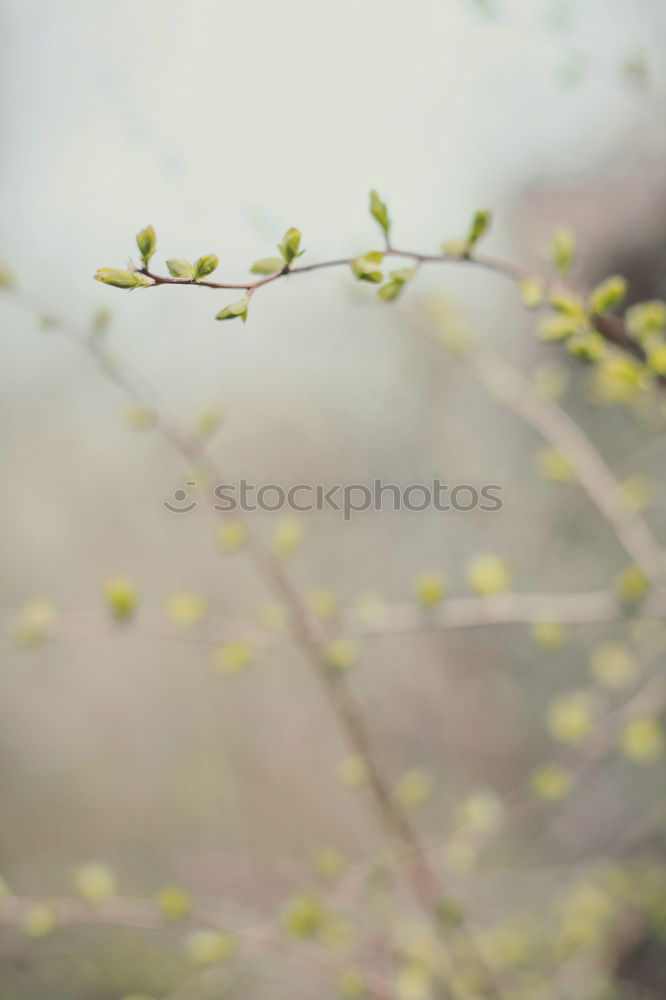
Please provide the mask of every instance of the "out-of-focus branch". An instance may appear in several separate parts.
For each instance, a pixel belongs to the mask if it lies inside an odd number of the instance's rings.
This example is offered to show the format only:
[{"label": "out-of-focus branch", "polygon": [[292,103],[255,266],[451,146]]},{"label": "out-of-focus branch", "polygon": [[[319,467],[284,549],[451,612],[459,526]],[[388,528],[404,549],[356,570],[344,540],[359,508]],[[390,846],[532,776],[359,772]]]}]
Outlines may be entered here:
[{"label": "out-of-focus branch", "polygon": [[[456,629],[536,624],[550,621],[572,626],[624,620],[626,613],[611,590],[574,593],[530,594],[508,593],[486,598],[472,597],[449,598],[436,608],[425,611],[412,602],[379,605],[370,618],[362,611],[350,608],[342,611],[331,623],[344,635],[360,639],[428,633]],[[48,630],[48,640],[73,641],[102,638],[176,642],[214,647],[227,640],[243,637],[261,651],[284,647],[295,641],[289,633],[262,627],[248,619],[224,616],[211,616],[195,631],[165,630],[163,612],[143,608],[127,634],[100,612],[60,614]],[[642,617],[666,618],[666,587],[651,590],[641,606]],[[5,615],[4,633],[9,637],[15,624],[15,613]]]},{"label": "out-of-focus branch", "polygon": [[624,550],[651,583],[658,584],[664,580],[666,563],[661,546],[642,517],[630,510],[623,501],[620,483],[595,446],[580,427],[557,402],[545,398],[538,394],[525,376],[498,353],[487,349],[471,352],[466,362],[467,367],[493,395],[528,423],[567,458],[578,481],[598,510],[611,527]]}]

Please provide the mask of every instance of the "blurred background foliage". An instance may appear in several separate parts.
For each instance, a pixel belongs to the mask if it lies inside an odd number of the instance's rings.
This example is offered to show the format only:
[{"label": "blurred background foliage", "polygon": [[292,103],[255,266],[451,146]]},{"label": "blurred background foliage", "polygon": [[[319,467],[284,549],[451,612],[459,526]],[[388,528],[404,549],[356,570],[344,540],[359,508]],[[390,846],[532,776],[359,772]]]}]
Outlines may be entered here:
[{"label": "blurred background foliage", "polygon": [[[333,639],[346,640],[349,608],[372,622],[437,603],[443,579],[451,602],[475,591],[470,560],[494,552],[512,593],[563,595],[612,590],[630,560],[558,452],[474,378],[461,344],[500,351],[543,398],[554,398],[590,436],[658,540],[666,538],[664,403],[655,392],[599,384],[588,367],[535,337],[535,320],[500,278],[460,267],[425,269],[396,305],[386,305],[340,270],[277,283],[256,297],[247,325],[214,323],[225,294],[169,288],[127,295],[90,280],[99,265],[124,265],[140,226],[156,225],[159,258],[220,254],[219,280],[238,280],[296,224],[312,261],[362,253],[378,240],[364,200],[373,184],[388,198],[399,244],[427,252],[464,233],[474,208],[492,204],[495,218],[487,250],[544,273],[554,227],[571,225],[579,243],[576,281],[588,288],[615,272],[628,278],[629,304],[666,297],[663,77],[666,12],[660,0],[469,0],[278,5],[213,2],[105,5],[6,0],[3,9],[2,255],[17,282],[2,300],[0,417],[7,478],[3,488],[1,811],[0,1000],[119,1000],[124,997],[474,997],[479,984],[443,971],[440,949],[364,796],[364,768],[346,744],[306,661],[284,632],[281,610],[235,534],[207,510],[211,482],[155,432],[153,407],[209,445],[226,477],[261,482],[431,482],[502,484],[502,512],[366,512],[346,523],[334,512],[303,515],[296,526],[269,512],[250,515],[251,530],[279,547],[292,578]],[[666,994],[663,739],[664,621],[635,604],[615,621],[561,626],[555,621],[375,634],[334,650],[361,703],[385,773],[446,887],[443,923],[465,921],[508,998],[658,998]],[[68,337],[107,324],[99,309],[111,310],[105,341],[111,354],[153,388],[144,405],[128,399]],[[162,507],[189,480],[197,481],[198,510],[179,518]]]}]

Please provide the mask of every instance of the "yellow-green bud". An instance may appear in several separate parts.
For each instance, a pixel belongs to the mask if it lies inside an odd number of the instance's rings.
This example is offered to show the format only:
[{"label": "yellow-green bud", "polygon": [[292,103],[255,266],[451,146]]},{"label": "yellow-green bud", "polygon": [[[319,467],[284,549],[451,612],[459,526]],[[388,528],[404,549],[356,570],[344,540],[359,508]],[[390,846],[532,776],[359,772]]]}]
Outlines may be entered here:
[{"label": "yellow-green bud", "polygon": [[546,801],[557,802],[564,800],[569,796],[573,783],[570,773],[560,766],[554,765],[535,770],[531,776],[531,784],[533,792],[537,797]]},{"label": "yellow-green bud", "polygon": [[359,1000],[366,992],[366,983],[361,973],[355,969],[349,969],[342,973],[338,981],[338,991],[341,997],[346,998],[346,1000]]},{"label": "yellow-green bud", "polygon": [[160,910],[164,917],[171,920],[175,920],[188,914],[192,907],[192,899],[190,893],[178,886],[168,885],[159,890],[156,896],[156,902]]},{"label": "yellow-green bud", "polygon": [[597,286],[591,294],[589,301],[590,308],[595,314],[600,314],[611,310],[621,303],[625,297],[627,292],[627,282],[622,276],[612,276]]},{"label": "yellow-green bud", "polygon": [[415,808],[423,803],[430,797],[433,787],[432,777],[424,769],[416,768],[405,773],[398,781],[395,788],[395,797],[405,808]]},{"label": "yellow-green bud", "polygon": [[5,265],[0,264],[0,288],[9,289],[14,287],[15,283],[13,275],[10,269]]},{"label": "yellow-green bud", "polygon": [[317,935],[323,928],[327,915],[324,905],[317,897],[309,895],[304,895],[293,898],[285,907],[282,914],[282,924],[285,930],[294,937],[303,938],[311,938]]},{"label": "yellow-green bud", "polygon": [[195,261],[193,269],[193,276],[194,280],[198,280],[214,272],[219,264],[219,259],[214,253],[201,257]]},{"label": "yellow-green bud", "polygon": [[666,331],[666,302],[659,300],[652,300],[635,305],[628,310],[626,316],[627,325],[631,333],[639,339],[644,340],[654,335]]},{"label": "yellow-green bud", "polygon": [[330,642],[325,649],[325,657],[327,665],[336,670],[343,671],[352,667],[358,658],[358,653],[356,643],[351,640],[342,638],[338,638]]},{"label": "yellow-green bud", "polygon": [[567,314],[562,313],[547,317],[540,323],[538,331],[539,338],[546,343],[550,343],[563,341],[574,335],[580,328],[580,324],[579,320]]},{"label": "yellow-green bud", "polygon": [[649,368],[658,375],[666,375],[666,344],[661,344],[648,352],[647,363]]},{"label": "yellow-green bud", "polygon": [[278,524],[275,531],[273,542],[273,548],[277,555],[284,556],[290,555],[298,548],[303,536],[303,528],[301,522],[295,518],[284,518]]},{"label": "yellow-green bud", "polygon": [[416,580],[415,589],[417,598],[422,607],[427,609],[434,607],[443,601],[447,594],[448,589],[445,581],[441,574],[434,572],[430,572],[422,575]]},{"label": "yellow-green bud", "polygon": [[184,259],[174,258],[166,261],[166,265],[170,275],[174,278],[184,280],[192,280],[194,275],[194,269],[191,263]]},{"label": "yellow-green bud", "polygon": [[116,893],[116,881],[114,873],[106,865],[98,863],[90,863],[79,868],[75,873],[74,881],[78,895],[88,902],[98,902],[114,897]]},{"label": "yellow-green bud", "polygon": [[628,722],[621,732],[619,739],[619,746],[624,755],[636,763],[652,763],[656,761],[663,755],[664,745],[664,737],[660,726],[656,719],[649,717],[638,717]]},{"label": "yellow-green bud", "polygon": [[480,596],[487,597],[502,593],[508,589],[510,578],[509,571],[504,561],[497,555],[489,553],[478,555],[471,559],[467,567],[467,577],[472,590]]},{"label": "yellow-green bud", "polygon": [[202,965],[211,965],[229,957],[235,950],[235,940],[231,934],[212,930],[199,930],[191,933],[187,938],[185,944],[188,956],[196,963]]},{"label": "yellow-green bud", "polygon": [[520,285],[522,302],[526,309],[534,310],[541,306],[544,300],[544,289],[543,284],[540,280],[528,277],[522,280]]},{"label": "yellow-green bud", "polygon": [[246,528],[243,522],[232,520],[227,520],[219,527],[217,536],[220,547],[227,553],[233,553],[239,550],[246,544],[248,533]]},{"label": "yellow-green bud", "polygon": [[94,276],[97,281],[123,289],[132,289],[138,287],[147,287],[153,284],[152,279],[133,271],[106,267],[98,269]]},{"label": "yellow-green bud", "polygon": [[554,232],[551,245],[551,259],[557,270],[560,274],[565,275],[569,273],[574,262],[576,251],[576,239],[574,233],[569,229],[565,227],[558,227]]},{"label": "yellow-green bud", "polygon": [[413,276],[415,272],[415,268],[403,268],[398,270],[390,272],[390,280],[378,290],[377,294],[383,301],[390,302],[396,300],[402,291],[405,285]]},{"label": "yellow-green bud", "polygon": [[490,210],[478,210],[474,214],[465,246],[465,252],[470,253],[471,251],[488,230],[491,222],[492,216]]},{"label": "yellow-green bud", "polygon": [[156,235],[153,226],[148,226],[137,234],[136,239],[137,245],[142,257],[143,261],[147,265],[150,259],[154,254],[156,246]]},{"label": "yellow-green bud", "polygon": [[382,263],[384,255],[382,251],[370,251],[352,260],[350,265],[353,273],[358,280],[366,281],[372,283],[381,283],[383,276],[381,271],[378,266]]},{"label": "yellow-green bud", "polygon": [[646,595],[649,588],[649,582],[641,570],[636,565],[630,565],[616,577],[615,588],[618,599],[622,605],[629,606],[639,604]]},{"label": "yellow-green bud", "polygon": [[388,239],[391,224],[387,207],[385,203],[380,198],[376,190],[373,189],[370,193],[370,211],[373,218],[377,221],[385,235]]},{"label": "yellow-green bud", "polygon": [[302,255],[303,251],[299,251],[301,238],[301,234],[299,230],[292,227],[285,233],[281,243],[277,245],[285,264],[289,266],[293,260]]},{"label": "yellow-green bud", "polygon": [[198,594],[187,592],[178,592],[171,595],[166,601],[166,611],[169,617],[178,625],[184,627],[193,627],[201,623],[207,616],[209,609],[208,603]]},{"label": "yellow-green bud", "polygon": [[221,672],[231,674],[239,672],[250,665],[254,657],[254,652],[250,643],[244,640],[232,640],[220,646],[216,652],[216,665]]},{"label": "yellow-green bud", "polygon": [[249,300],[249,296],[244,296],[243,298],[232,304],[222,309],[215,317],[218,320],[231,320],[239,317],[246,323]]},{"label": "yellow-green bud", "polygon": [[250,269],[252,273],[263,275],[270,275],[280,272],[285,266],[283,259],[275,257],[261,258],[255,262]]},{"label": "yellow-green bud", "polygon": [[104,587],[104,593],[107,605],[111,613],[117,620],[122,621],[130,619],[135,613],[138,603],[138,594],[136,588],[128,579],[119,576],[108,579]]},{"label": "yellow-green bud", "polygon": [[531,630],[532,638],[536,645],[545,650],[554,650],[560,648],[563,644],[565,639],[566,633],[564,626],[561,623],[544,621],[534,623]]},{"label": "yellow-green bud", "polygon": [[46,936],[52,932],[56,925],[56,919],[52,908],[44,904],[38,904],[31,907],[24,915],[21,926],[23,933],[30,937],[42,937]]}]

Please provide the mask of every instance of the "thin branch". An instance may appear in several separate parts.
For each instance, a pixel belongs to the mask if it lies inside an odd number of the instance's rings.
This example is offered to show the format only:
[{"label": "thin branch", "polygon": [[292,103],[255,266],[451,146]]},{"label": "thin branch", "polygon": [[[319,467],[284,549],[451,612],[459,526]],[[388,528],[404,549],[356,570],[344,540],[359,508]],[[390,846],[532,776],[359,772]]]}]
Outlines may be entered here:
[{"label": "thin branch", "polygon": [[[432,264],[463,264],[493,272],[519,284],[534,277],[533,271],[519,265],[490,256],[467,253],[452,253],[430,254],[395,248],[389,243],[382,252],[387,256],[411,260],[417,265]],[[252,282],[241,282],[223,283],[204,280],[168,277],[154,273],[147,266],[137,269],[139,273],[152,280],[153,286],[174,285],[186,285],[206,287],[217,290],[242,290],[250,297],[260,288],[283,278],[315,271],[352,265],[355,258],[347,257],[317,262],[296,267],[286,266],[277,272]],[[611,313],[590,315],[592,326],[611,344],[643,362],[647,361],[647,354],[642,344],[631,333],[622,319]],[[561,281],[543,283],[546,295],[551,288],[564,286]],[[666,388],[666,376],[656,376],[657,383]],[[569,287],[569,291],[575,293],[575,289]]]}]

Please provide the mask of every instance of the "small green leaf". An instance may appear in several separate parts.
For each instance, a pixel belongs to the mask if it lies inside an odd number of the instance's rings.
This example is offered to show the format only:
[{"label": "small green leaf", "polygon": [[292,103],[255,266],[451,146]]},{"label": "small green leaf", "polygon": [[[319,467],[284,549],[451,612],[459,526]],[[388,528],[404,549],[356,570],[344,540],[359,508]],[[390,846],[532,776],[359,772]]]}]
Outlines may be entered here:
[{"label": "small green leaf", "polygon": [[371,251],[352,260],[350,265],[353,273],[360,280],[375,283],[379,283],[384,279],[381,270],[377,267],[382,263],[384,255],[382,251]]},{"label": "small green leaf", "polygon": [[550,253],[551,259],[558,272],[563,275],[567,275],[571,270],[576,254],[576,238],[574,233],[567,227],[558,227],[553,234]]},{"label": "small green leaf", "polygon": [[166,261],[166,265],[172,277],[179,279],[191,280],[194,275],[194,268],[186,259],[171,259]]},{"label": "small green leaf", "polygon": [[222,309],[216,316],[216,320],[228,320],[240,317],[245,322],[247,317],[247,313],[249,302],[249,296],[244,296],[243,298],[232,304]]},{"label": "small green leaf", "polygon": [[146,287],[153,284],[153,280],[135,272],[127,270],[106,267],[99,269],[93,277],[100,282],[124,289],[132,289],[138,287]]},{"label": "small green leaf", "polygon": [[136,242],[145,266],[147,265],[150,259],[154,254],[156,246],[156,235],[153,226],[148,226],[137,234],[136,238]]},{"label": "small green leaf", "polygon": [[395,301],[402,291],[405,285],[413,276],[415,272],[415,268],[404,268],[390,272],[390,280],[380,288],[378,290],[377,294],[383,301],[390,302]]},{"label": "small green leaf", "polygon": [[489,229],[492,219],[492,213],[485,209],[476,211],[473,217],[472,221],[465,245],[465,251],[468,255],[476,245]]},{"label": "small green leaf", "polygon": [[210,254],[202,257],[196,260],[193,269],[193,276],[196,281],[214,272],[219,264],[219,258],[214,254]]},{"label": "small green leaf", "polygon": [[269,275],[277,273],[283,269],[284,265],[284,260],[276,257],[268,257],[256,261],[250,269],[252,273],[263,275]]},{"label": "small green leaf", "polygon": [[589,302],[590,308],[593,313],[600,314],[611,310],[621,303],[625,298],[627,291],[627,282],[622,276],[611,276],[595,288],[590,296]]},{"label": "small green leaf", "polygon": [[376,190],[373,189],[370,193],[370,213],[380,226],[387,240],[388,240],[391,224],[386,204],[380,198]]},{"label": "small green leaf", "polygon": [[285,234],[280,244],[278,244],[278,248],[286,265],[289,266],[293,260],[302,255],[303,251],[299,251],[301,238],[301,234],[299,230],[292,227]]}]

